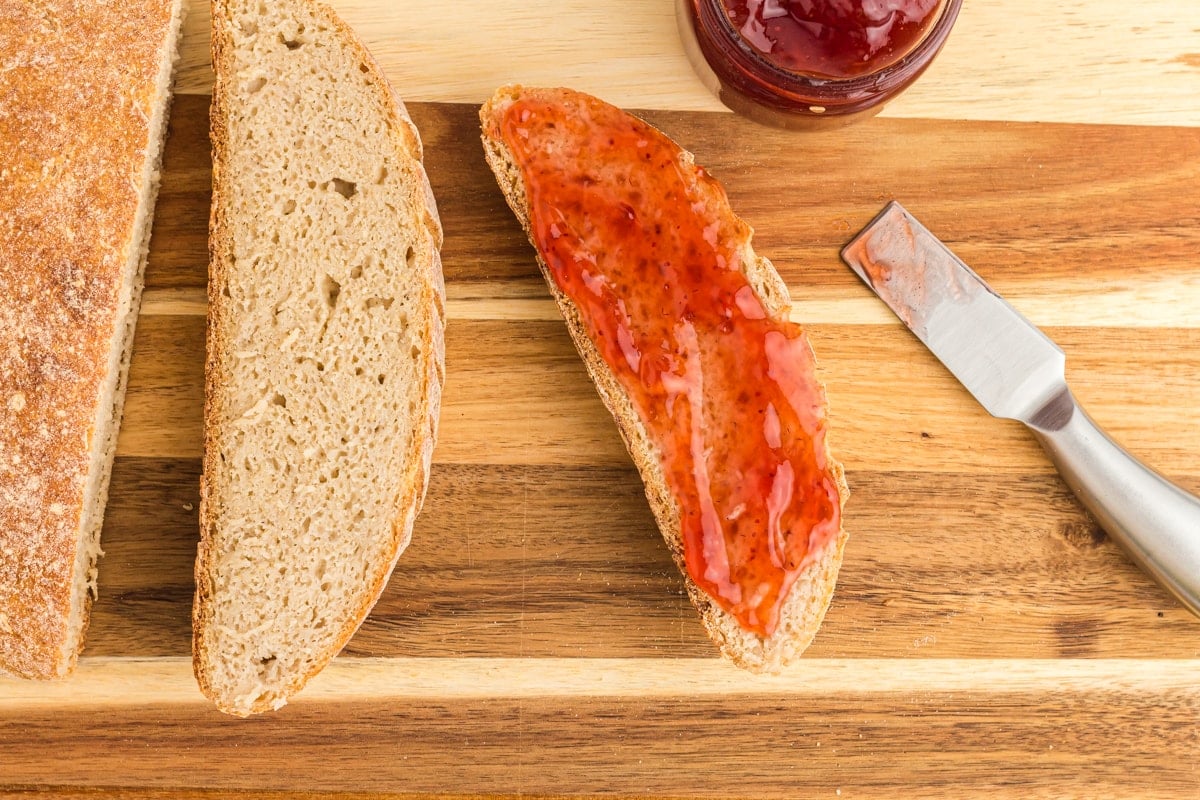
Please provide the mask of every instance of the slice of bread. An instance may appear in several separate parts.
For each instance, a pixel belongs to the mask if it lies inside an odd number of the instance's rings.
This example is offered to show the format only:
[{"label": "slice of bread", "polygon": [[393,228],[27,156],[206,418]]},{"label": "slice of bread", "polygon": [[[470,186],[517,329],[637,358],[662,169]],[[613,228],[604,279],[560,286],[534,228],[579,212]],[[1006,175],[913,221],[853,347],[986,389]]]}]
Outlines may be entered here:
[{"label": "slice of bread", "polygon": [[101,531],[141,293],[183,10],[182,0],[126,0],[120,3],[81,4],[73,0],[0,0],[0,669],[33,679],[67,675],[74,667],[83,643],[96,586]]},{"label": "slice of bread", "polygon": [[204,463],[194,618],[194,668],[201,689],[223,712],[246,715],[280,707],[343,647],[371,610],[409,538],[426,489],[444,379],[444,289],[440,263],[441,227],[424,168],[418,133],[379,67],[350,29],[325,5],[309,0],[217,0],[213,4],[212,54],[216,78],[212,110],[213,172]]},{"label": "slice of bread", "polygon": [[[764,636],[745,629],[734,615],[722,608],[692,580],[686,567],[679,506],[666,481],[659,453],[633,403],[590,337],[578,307],[558,286],[540,251],[537,260],[575,343],[603,401],[613,415],[627,447],[643,479],[650,506],[709,635],[729,659],[752,672],[776,671],[800,655],[813,640],[830,602],[847,535],[840,527],[821,551],[813,554],[791,587],[781,607],[778,624],[770,635]],[[502,137],[501,119],[510,105],[524,98],[547,102],[571,113],[592,103],[621,114],[591,97],[565,89],[539,89],[510,86],[501,88],[480,110],[485,154],[506,199],[535,246],[526,184],[520,165]],[[732,213],[722,191],[716,205],[705,206],[698,213],[711,215],[705,218],[736,223],[725,228],[744,231],[744,239],[732,243],[740,252],[743,273],[771,317],[786,320],[791,304],[786,286],[769,261],[753,253],[750,228]],[[820,455],[827,460],[841,505],[849,494],[841,467],[825,449]],[[694,165],[692,154],[679,149],[678,157],[685,166]],[[819,388],[820,416],[824,415],[824,387]],[[600,180],[591,172],[587,180]]]}]

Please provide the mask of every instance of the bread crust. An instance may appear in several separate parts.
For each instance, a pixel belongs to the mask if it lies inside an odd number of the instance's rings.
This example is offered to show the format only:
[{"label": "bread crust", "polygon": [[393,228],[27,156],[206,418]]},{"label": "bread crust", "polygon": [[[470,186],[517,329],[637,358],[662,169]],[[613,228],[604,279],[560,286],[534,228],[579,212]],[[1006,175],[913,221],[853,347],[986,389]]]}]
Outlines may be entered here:
[{"label": "bread crust", "polygon": [[218,395],[219,365],[229,345],[221,336],[228,307],[222,294],[226,254],[232,251],[232,227],[225,214],[224,188],[227,172],[229,110],[225,107],[226,85],[235,79],[228,0],[213,0],[211,53],[215,76],[210,122],[213,162],[213,180],[209,243],[210,273],[208,300],[204,426],[204,453],[199,516],[201,533],[195,566],[196,591],[193,609],[193,668],[200,689],[222,712],[243,717],[279,708],[337,655],[361,625],[383,591],[391,573],[410,540],[414,521],[424,502],[437,430],[444,373],[445,290],[439,250],[444,240],[440,217],[422,162],[422,144],[415,124],[376,61],[353,31],[328,5],[314,0],[300,0],[336,31],[340,41],[366,69],[366,75],[382,108],[388,109],[395,124],[387,126],[395,146],[412,157],[423,197],[422,222],[434,242],[425,267],[427,293],[419,302],[432,310],[429,326],[420,332],[425,367],[411,449],[405,458],[406,474],[397,477],[401,486],[392,527],[391,557],[370,575],[354,614],[344,619],[332,645],[318,655],[305,673],[292,675],[282,690],[246,708],[215,692],[210,674],[209,649],[206,638],[212,618],[212,537],[209,526],[214,524],[214,475],[219,454],[217,410],[213,401]]},{"label": "bread crust", "polygon": [[[649,505],[708,635],[727,658],[753,672],[776,672],[798,657],[813,640],[830,603],[848,534],[841,527],[823,552],[811,559],[795,581],[781,609],[777,628],[769,638],[744,630],[734,616],[719,606],[690,578],[685,561],[679,509],[669,489],[661,467],[659,455],[631,401],[587,333],[577,306],[558,288],[540,252],[536,253],[537,263],[599,395],[614,418],[625,445],[642,478]],[[506,108],[522,97],[554,100],[579,95],[571,90],[532,88],[515,85],[501,87],[480,109],[484,154],[508,203],[533,244],[529,210],[521,171],[499,134],[499,122]],[[791,307],[787,287],[770,262],[753,251],[751,244],[752,230],[726,206],[727,213],[746,230],[745,239],[740,243],[744,273],[771,316],[785,320]],[[833,458],[826,441],[825,455],[836,482],[842,507],[849,494],[842,465]],[[686,164],[694,163],[693,154],[681,149],[679,157]]]},{"label": "bread crust", "polygon": [[88,623],[100,529],[121,410],[158,180],[172,65],[182,12],[180,0],[140,0],[103,4],[0,0],[0,669],[31,678],[61,677],[74,668]]}]

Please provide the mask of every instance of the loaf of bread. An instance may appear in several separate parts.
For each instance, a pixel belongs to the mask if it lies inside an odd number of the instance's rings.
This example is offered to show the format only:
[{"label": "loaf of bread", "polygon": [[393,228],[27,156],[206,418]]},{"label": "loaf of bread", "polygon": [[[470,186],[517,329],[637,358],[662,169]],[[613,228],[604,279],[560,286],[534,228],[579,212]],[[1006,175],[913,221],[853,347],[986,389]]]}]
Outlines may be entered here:
[{"label": "loaf of bread", "polygon": [[108,3],[81,3],[76,0],[0,0],[0,670],[31,678],[63,677],[73,669],[83,642],[96,589],[101,530],[143,280],[183,9],[181,0],[118,0]]},{"label": "loaf of bread", "polygon": [[[692,264],[656,262],[672,244],[671,218],[660,218],[661,208],[647,208],[656,177],[647,171],[662,169],[678,175],[666,196],[675,198],[690,225],[714,246],[721,235],[755,297],[722,298],[732,308],[745,308],[748,320],[761,320],[764,314],[786,326],[790,303],[787,288],[769,261],[752,251],[750,228],[734,215],[720,186],[695,165],[693,157],[653,128],[596,99],[565,89],[540,89],[513,86],[501,88],[481,109],[484,151],[504,195],[538,252],[538,262],[572,337],[641,474],[650,506],[708,633],[727,657],[751,671],[776,671],[802,653],[815,636],[831,599],[846,537],[839,514],[848,494],[841,465],[832,458],[825,443],[825,392],[812,373],[812,352],[799,329],[790,333],[798,385],[802,385],[813,407],[800,410],[801,418],[811,415],[812,447],[806,458],[821,468],[815,486],[773,484],[784,493],[818,491],[827,514],[813,530],[799,529],[779,535],[809,537],[815,542],[783,591],[776,623],[763,632],[750,629],[694,581],[686,563],[680,504],[667,478],[667,464],[629,392],[602,354],[602,346],[633,367],[629,381],[658,368],[646,363],[652,358],[676,359],[675,353],[659,354],[666,343],[630,340],[645,320],[633,320],[601,345],[589,331],[589,317],[556,280],[555,271],[572,258],[583,267],[577,288],[590,308],[602,303],[621,315],[633,314],[628,276],[657,299],[664,277],[696,266],[718,272],[730,267],[722,261],[706,267],[701,256]],[[662,384],[669,396],[663,412],[671,415],[671,403],[691,403],[693,422],[733,413],[733,407],[711,409],[716,400],[703,378],[693,374]],[[556,191],[563,186],[577,187],[569,202],[545,205],[553,220],[535,220],[529,180],[533,167],[515,154],[513,142],[560,166],[554,175],[545,162],[537,165],[538,191]],[[643,258],[614,279],[603,271],[603,260]],[[549,258],[545,248],[571,238],[583,243],[584,251],[557,251]],[[606,131],[627,133],[632,151],[626,160]],[[613,242],[598,238],[598,230],[615,218],[620,234]],[[703,431],[684,430],[685,447],[706,446]],[[641,303],[647,313],[670,314],[670,300]],[[686,310],[678,323],[684,328],[703,323]],[[651,159],[656,147],[667,154],[661,164]],[[581,132],[605,124],[604,136]],[[519,102],[514,121],[505,119],[508,109]],[[743,377],[734,378],[733,392],[742,392]],[[733,521],[743,510],[738,506],[727,517]],[[691,352],[699,364],[707,353]],[[610,340],[626,337],[617,350]],[[505,139],[506,123],[513,138]],[[538,226],[547,238],[539,241]]]},{"label": "loaf of bread", "polygon": [[444,290],[440,263],[441,227],[424,169],[419,135],[380,69],[351,30],[326,5],[310,0],[217,0],[213,3],[212,54],[216,77],[212,110],[213,173],[204,459],[194,614],[194,668],[201,690],[227,713],[243,716],[280,707],[339,652],[372,609],[408,540],[425,494],[444,378]]}]

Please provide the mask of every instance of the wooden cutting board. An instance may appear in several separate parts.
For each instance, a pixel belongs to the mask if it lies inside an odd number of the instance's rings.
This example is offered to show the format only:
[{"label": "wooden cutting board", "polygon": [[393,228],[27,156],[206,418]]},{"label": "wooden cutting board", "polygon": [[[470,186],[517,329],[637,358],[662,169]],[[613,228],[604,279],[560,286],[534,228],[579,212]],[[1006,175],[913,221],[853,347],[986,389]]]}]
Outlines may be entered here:
[{"label": "wooden cutting board", "polygon": [[807,323],[832,405],[831,439],[854,492],[844,515],[851,537],[832,609],[803,663],[780,677],[752,677],[720,662],[702,631],[650,516],[638,478],[566,335],[522,235],[483,164],[474,106],[414,104],[445,229],[448,376],[432,484],[412,541],[379,605],[341,657],[283,711],[247,721],[224,717],[205,704],[191,678],[189,654],[201,425],[209,168],[206,97],[180,95],[174,108],[124,422],[105,527],[99,596],[79,673],[63,683],[0,682],[0,797],[21,796],[38,788],[122,787],[125,797],[207,795],[210,790],[416,794],[818,797],[1135,795],[1189,798],[1200,792],[1200,624],[1135,569],[1078,507],[1022,427],[988,417],[838,260],[837,249],[891,197],[900,200],[1067,351],[1069,378],[1083,404],[1122,442],[1192,491],[1200,489],[1200,138],[1195,130],[879,119],[829,134],[787,135],[724,114],[650,112],[646,116],[686,146],[720,179],[793,291],[796,318]]}]

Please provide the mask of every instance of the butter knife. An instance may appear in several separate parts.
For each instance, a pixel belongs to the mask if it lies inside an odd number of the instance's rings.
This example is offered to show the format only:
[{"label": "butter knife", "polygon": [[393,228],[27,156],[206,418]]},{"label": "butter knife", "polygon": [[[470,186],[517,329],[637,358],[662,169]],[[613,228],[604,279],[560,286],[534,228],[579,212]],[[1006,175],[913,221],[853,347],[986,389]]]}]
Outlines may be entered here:
[{"label": "butter knife", "polygon": [[989,286],[898,203],[892,202],[842,250],[842,258],[993,416],[1017,420],[1029,427],[1081,503],[1139,566],[1195,614],[1200,615],[1200,500],[1141,463],[1105,434],[1077,402],[1066,384],[1064,351],[1000,297]]}]

